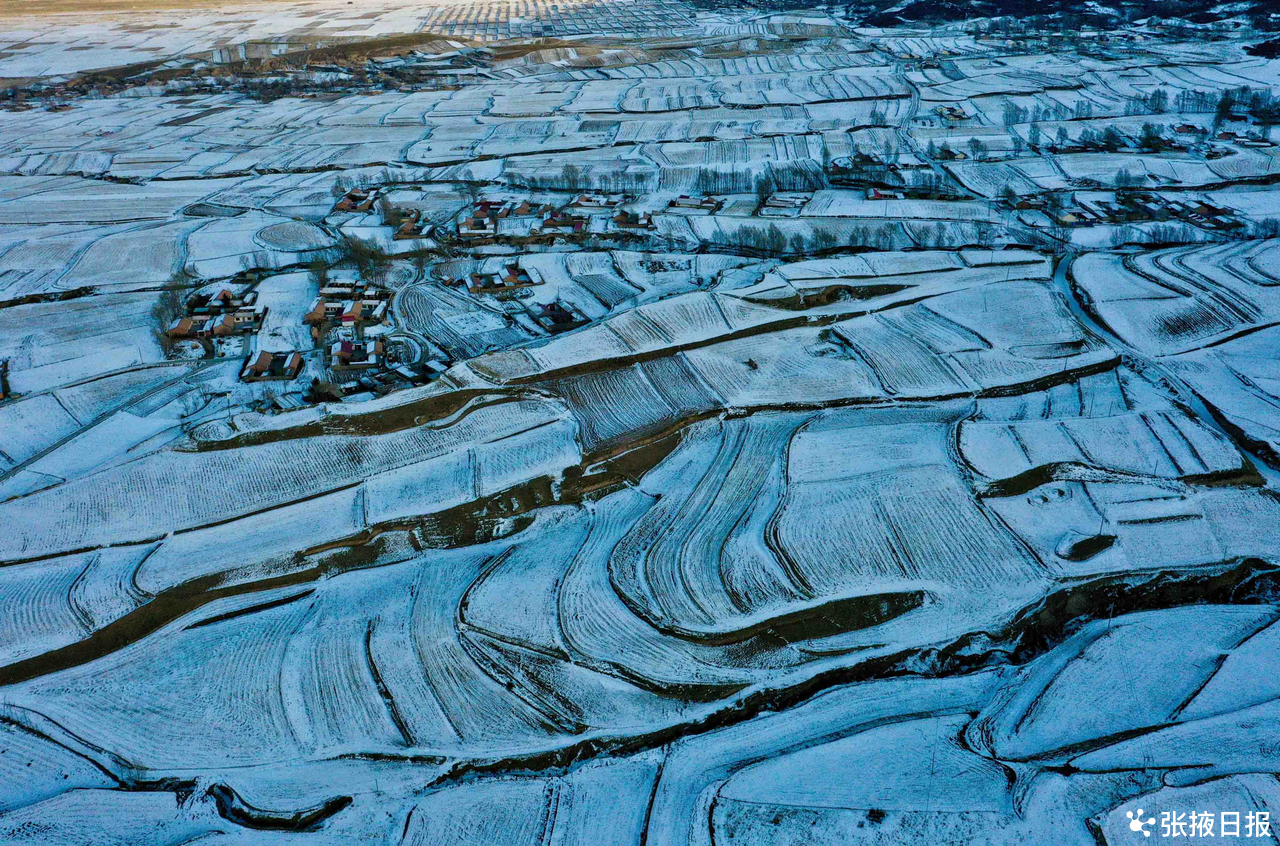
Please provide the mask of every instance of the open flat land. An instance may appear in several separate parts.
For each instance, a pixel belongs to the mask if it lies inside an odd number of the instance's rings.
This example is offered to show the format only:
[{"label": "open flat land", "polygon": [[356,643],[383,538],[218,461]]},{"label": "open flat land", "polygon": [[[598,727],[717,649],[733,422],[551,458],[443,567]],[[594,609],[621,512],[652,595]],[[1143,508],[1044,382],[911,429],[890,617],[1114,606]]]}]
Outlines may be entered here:
[{"label": "open flat land", "polygon": [[846,9],[772,11],[657,0],[629,3],[273,3],[246,8],[44,5],[0,35],[0,336],[0,843],[477,846],[782,846],[786,844],[1131,844],[1155,837],[1270,839],[1270,801],[1280,810],[1280,324],[1280,68],[1249,16],[1208,23],[1141,16],[870,23]]}]

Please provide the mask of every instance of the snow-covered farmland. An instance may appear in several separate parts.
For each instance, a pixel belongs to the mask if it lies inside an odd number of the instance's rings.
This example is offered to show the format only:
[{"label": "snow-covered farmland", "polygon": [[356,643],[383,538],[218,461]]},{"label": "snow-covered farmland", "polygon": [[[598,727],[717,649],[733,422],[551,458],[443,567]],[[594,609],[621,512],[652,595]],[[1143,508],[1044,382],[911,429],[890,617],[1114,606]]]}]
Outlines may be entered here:
[{"label": "snow-covered farmland", "polygon": [[1271,132],[1280,62],[1256,56],[1244,6],[1221,6],[1237,26],[1213,31],[1150,16],[1106,30],[1034,16],[933,27],[851,9],[759,10],[671,1],[316,3],[269,8],[25,15],[0,42],[0,384],[0,841],[31,844],[154,843],[586,846],[1134,842],[1133,817],[1193,807],[1258,823],[1275,802],[1280,539],[1280,245]]}]

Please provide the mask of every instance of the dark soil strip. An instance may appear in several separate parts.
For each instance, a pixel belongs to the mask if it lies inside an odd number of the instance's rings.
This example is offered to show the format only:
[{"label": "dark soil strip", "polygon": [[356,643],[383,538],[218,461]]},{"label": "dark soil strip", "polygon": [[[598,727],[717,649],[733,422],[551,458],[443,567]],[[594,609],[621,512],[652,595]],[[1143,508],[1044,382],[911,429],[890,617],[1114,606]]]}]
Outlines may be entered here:
[{"label": "dark soil strip", "polygon": [[317,807],[289,812],[264,810],[247,803],[230,786],[217,782],[209,787],[205,794],[214,799],[219,815],[237,825],[260,830],[275,830],[299,832],[316,830],[322,822],[350,805],[353,801],[351,796],[339,796],[329,799]]},{"label": "dark soil strip", "polygon": [[193,623],[183,630],[194,629],[278,607],[289,604],[314,593],[314,589],[309,589],[293,595],[213,616]]},{"label": "dark soil strip", "polygon": [[400,734],[405,745],[411,747],[415,745],[415,740],[395,701],[391,692],[385,683],[374,659],[372,648],[372,639],[378,620],[369,620],[365,638],[365,646],[366,660],[378,691],[386,706],[392,720]]}]

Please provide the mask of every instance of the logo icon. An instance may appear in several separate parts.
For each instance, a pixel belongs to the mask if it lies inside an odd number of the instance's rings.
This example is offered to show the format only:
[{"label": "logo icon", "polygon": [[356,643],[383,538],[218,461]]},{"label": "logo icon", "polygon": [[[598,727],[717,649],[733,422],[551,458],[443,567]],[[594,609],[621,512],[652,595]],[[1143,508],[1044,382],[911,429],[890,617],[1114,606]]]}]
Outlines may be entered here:
[{"label": "logo icon", "polygon": [[1133,812],[1126,812],[1126,816],[1130,819],[1129,825],[1130,831],[1140,831],[1144,837],[1149,837],[1151,833],[1145,826],[1154,825],[1154,817],[1142,820],[1143,811],[1140,807],[1136,813],[1136,817]]}]

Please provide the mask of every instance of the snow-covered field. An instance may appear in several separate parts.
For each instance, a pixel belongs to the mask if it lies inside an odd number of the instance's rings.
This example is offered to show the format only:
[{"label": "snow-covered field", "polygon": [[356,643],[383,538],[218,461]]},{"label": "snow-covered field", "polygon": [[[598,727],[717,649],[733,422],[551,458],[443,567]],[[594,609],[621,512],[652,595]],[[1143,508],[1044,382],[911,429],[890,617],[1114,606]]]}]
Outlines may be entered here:
[{"label": "snow-covered field", "polygon": [[[682,0],[404,4],[288,1],[264,7],[17,16],[1,39],[0,214],[0,843],[639,846],[846,844],[1130,844],[1190,813],[1215,815],[1214,843],[1237,814],[1244,839],[1268,838],[1270,802],[1280,803],[1280,202],[1264,111],[1280,93],[1280,62],[1247,55],[1245,29],[1202,40],[1154,19],[1100,36],[857,27],[840,12],[701,9]],[[81,71],[127,67],[81,85]]]}]

